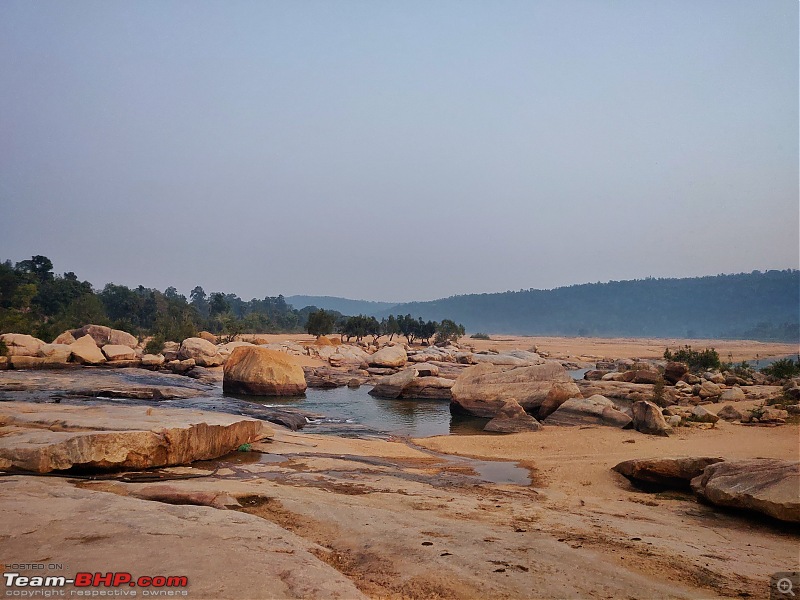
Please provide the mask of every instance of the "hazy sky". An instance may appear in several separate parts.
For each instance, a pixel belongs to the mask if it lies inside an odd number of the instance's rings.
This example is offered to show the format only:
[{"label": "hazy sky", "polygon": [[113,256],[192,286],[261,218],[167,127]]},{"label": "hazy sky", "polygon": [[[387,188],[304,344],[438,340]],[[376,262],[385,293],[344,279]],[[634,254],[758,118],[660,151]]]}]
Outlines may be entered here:
[{"label": "hazy sky", "polygon": [[52,258],[57,272],[70,270],[99,287],[108,282],[188,291],[195,285],[250,297],[302,293],[384,300],[430,299],[449,295],[658,276],[686,276],[798,267],[798,4],[796,0],[377,1],[78,1],[2,0],[0,7],[0,259],[18,261],[40,253]]}]

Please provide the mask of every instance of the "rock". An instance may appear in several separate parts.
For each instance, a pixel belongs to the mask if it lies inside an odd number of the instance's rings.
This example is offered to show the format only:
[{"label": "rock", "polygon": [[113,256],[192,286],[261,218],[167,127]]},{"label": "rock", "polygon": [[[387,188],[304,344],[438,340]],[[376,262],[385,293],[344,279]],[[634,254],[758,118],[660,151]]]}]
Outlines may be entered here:
[{"label": "rock", "polygon": [[224,360],[228,358],[235,348],[243,346],[251,346],[255,345],[249,342],[239,341],[234,341],[218,346],[218,351]]},{"label": "rock", "polygon": [[137,358],[134,350],[128,346],[108,344],[102,347],[102,351],[106,358],[110,361],[129,360],[133,360]]},{"label": "rock", "polygon": [[718,372],[707,372],[703,374],[703,379],[711,382],[717,384],[725,384],[725,376]]},{"label": "rock", "polygon": [[51,344],[60,344],[69,345],[75,342],[76,340],[71,331],[65,331],[58,336]]},{"label": "rock", "polygon": [[184,339],[181,344],[177,359],[182,360],[193,359],[197,365],[206,367],[213,366],[217,366],[223,364],[223,358],[219,353],[216,346],[208,341],[198,337]]},{"label": "rock", "polygon": [[568,382],[554,382],[550,390],[538,409],[537,414],[540,419],[545,419],[560,407],[562,404],[570,399],[581,398],[582,395],[577,385],[572,381]]},{"label": "rock", "polygon": [[596,370],[589,370],[584,373],[584,379],[593,381],[600,380],[611,371],[605,370],[594,369]]},{"label": "rock", "polygon": [[90,324],[70,332],[76,340],[87,335],[91,336],[97,346],[101,347],[106,344],[119,345],[123,345],[134,348],[138,345],[138,339],[134,336],[124,331],[114,329],[104,326]]},{"label": "rock", "polygon": [[640,384],[655,384],[661,377],[657,371],[646,369],[641,369],[637,370],[627,371],[622,374],[621,381],[630,382]]},{"label": "rock", "polygon": [[795,523],[800,522],[800,462],[765,458],[726,461],[708,466],[703,473],[692,480],[691,487],[697,494],[716,505],[756,511],[780,520]]},{"label": "rock", "polygon": [[32,336],[24,334],[7,333],[0,335],[0,339],[6,344],[8,351],[8,356],[27,356],[34,357],[39,356],[40,347],[46,343]]},{"label": "rock", "polygon": [[504,402],[503,406],[498,410],[496,415],[484,426],[484,431],[498,433],[515,433],[541,430],[542,426],[536,419],[526,413],[524,409],[515,400],[511,399]]},{"label": "rock", "polygon": [[87,365],[100,364],[106,362],[106,358],[91,336],[86,334],[75,341],[70,347],[73,359],[78,363]]},{"label": "rock", "polygon": [[[344,598],[356,600],[366,598],[348,578],[315,556],[320,547],[265,519],[237,511],[211,509],[204,506],[174,505],[144,501],[137,498],[76,487],[62,478],[16,477],[7,479],[0,488],[0,499],[4,512],[4,551],[11,556],[23,556],[33,548],[46,548],[56,556],[66,556],[87,573],[134,570],[134,576],[144,573],[185,576],[188,580],[188,588],[151,588],[146,594],[180,597],[187,589],[189,598],[251,598],[260,594],[275,598]],[[248,560],[233,561],[223,569],[219,569],[220,558],[240,553],[247,548]],[[100,594],[126,596],[127,589],[118,588],[86,588]]]},{"label": "rock", "polygon": [[197,336],[198,337],[211,343],[215,345],[219,342],[217,336],[207,331],[200,331]]},{"label": "rock", "polygon": [[727,421],[741,421],[743,417],[741,412],[739,411],[733,406],[729,404],[720,409],[717,414],[718,417]]},{"label": "rock", "polygon": [[224,392],[269,396],[291,396],[303,394],[307,386],[302,368],[291,360],[286,354],[257,346],[242,346],[234,349],[224,366],[223,387]]},{"label": "rock", "polygon": [[0,422],[2,426],[0,438],[0,468],[42,473],[73,468],[90,469],[146,468],[184,464],[199,460],[213,459],[233,451],[242,444],[253,442],[272,435],[272,430],[264,421],[219,413],[178,409],[168,409],[131,406],[83,406],[7,402],[0,404]]},{"label": "rock", "polygon": [[516,356],[512,354],[473,354],[471,358],[471,364],[489,364],[503,366],[525,366],[542,364],[545,362],[538,354],[532,353],[526,353],[536,358]]},{"label": "rock", "polygon": [[185,373],[189,371],[194,368],[196,364],[195,360],[190,358],[191,359],[179,360],[174,360],[167,362],[165,366],[174,373],[179,374]]},{"label": "rock", "polygon": [[682,378],[688,371],[688,364],[677,362],[666,362],[664,373],[664,379],[671,384],[675,384],[682,379]]},{"label": "rock", "polygon": [[691,373],[687,373],[683,375],[682,380],[687,383],[691,385],[699,384],[702,380],[697,376]]},{"label": "rock", "polygon": [[537,414],[541,405],[550,396],[553,401],[548,406],[557,405],[560,398],[581,397],[580,391],[565,369],[555,361],[539,365],[509,368],[490,364],[477,365],[467,368],[457,379],[451,391],[453,398],[450,409],[454,412],[461,412],[481,417],[493,417],[502,407],[506,400],[514,399],[527,411]]},{"label": "rock", "polygon": [[417,373],[418,377],[438,377],[440,370],[438,366],[431,363],[417,363],[411,368]]},{"label": "rock", "polygon": [[8,363],[11,368],[19,370],[28,369],[34,369],[47,368],[48,366],[46,358],[23,355],[13,355],[8,358]]},{"label": "rock", "polygon": [[165,357],[161,354],[144,354],[141,358],[141,362],[142,366],[147,367],[157,367],[163,365],[165,361]]},{"label": "rock", "polygon": [[545,423],[565,426],[590,425],[607,425],[620,428],[624,428],[630,425],[632,421],[631,417],[619,411],[612,401],[600,395],[595,395],[588,398],[572,398],[564,402],[551,414],[546,419]]},{"label": "rock", "polygon": [[680,426],[683,420],[681,416],[677,415],[670,415],[672,416],[667,416],[665,420],[670,427],[676,427]]},{"label": "rock", "polygon": [[672,429],[666,422],[660,408],[650,401],[637,401],[632,404],[633,427],[640,432],[654,435],[667,436]]},{"label": "rock", "polygon": [[721,396],[722,390],[717,384],[712,382],[708,380],[704,380],[700,386],[699,395],[702,398],[713,398]]},{"label": "rock", "polygon": [[402,367],[407,361],[407,355],[405,349],[399,345],[393,346],[386,346],[368,357],[367,361],[370,366],[383,367]]},{"label": "rock", "polygon": [[743,391],[740,387],[732,387],[732,388],[724,390],[720,396],[720,401],[741,401],[746,399],[745,395]]},{"label": "rock", "polygon": [[749,382],[745,379],[741,377],[731,374],[727,374],[724,381],[725,385],[730,386],[743,386],[750,385],[751,382]]},{"label": "rock", "polygon": [[400,398],[404,388],[410,384],[418,376],[413,367],[382,378],[378,380],[372,390],[370,390],[369,394],[376,397],[392,399]]},{"label": "rock", "polygon": [[789,417],[788,411],[770,407],[766,407],[768,408],[764,408],[759,417],[759,422],[774,422],[783,423]]},{"label": "rock", "polygon": [[353,378],[348,381],[347,386],[348,388],[353,389],[359,389],[362,384],[361,380],[360,380],[356,378]]},{"label": "rock", "polygon": [[622,382],[624,378],[624,373],[618,372],[610,372],[603,375],[600,379],[601,381],[605,381]]},{"label": "rock", "polygon": [[710,412],[702,406],[698,405],[693,408],[692,413],[692,420],[696,422],[709,423],[715,423],[719,421],[720,417]]},{"label": "rock", "polygon": [[199,381],[212,385],[217,383],[221,378],[215,373],[206,368],[198,366],[196,366],[184,373],[186,376]]},{"label": "rock", "polygon": [[66,344],[57,344],[43,344],[39,350],[39,356],[48,359],[48,362],[57,363],[64,363],[68,362],[72,354],[70,346]]},{"label": "rock", "polygon": [[411,382],[402,389],[400,398],[419,399],[435,399],[450,400],[452,396],[451,389],[455,382],[454,380],[440,377],[423,376],[414,378]]},{"label": "rock", "polygon": [[620,463],[613,467],[613,470],[636,482],[641,482],[670,488],[685,489],[690,487],[691,480],[702,474],[707,466],[721,462],[723,458],[711,457],[685,457],[683,458],[639,459],[628,460]]}]

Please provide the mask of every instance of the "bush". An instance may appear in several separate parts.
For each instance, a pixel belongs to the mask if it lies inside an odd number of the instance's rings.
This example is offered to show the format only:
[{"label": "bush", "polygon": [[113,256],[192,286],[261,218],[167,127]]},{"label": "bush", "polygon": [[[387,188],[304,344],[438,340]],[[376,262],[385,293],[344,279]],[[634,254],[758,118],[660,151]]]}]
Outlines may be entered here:
[{"label": "bush", "polygon": [[714,348],[706,349],[699,351],[693,350],[688,344],[682,348],[677,350],[673,353],[667,348],[664,353],[664,359],[668,361],[681,362],[686,364],[692,372],[699,372],[714,369],[720,369],[721,365],[719,355]]},{"label": "bush", "polygon": [[790,358],[779,359],[770,365],[761,369],[761,372],[777,379],[788,379],[793,377],[800,376],[800,355],[797,361],[795,361]]},{"label": "bush", "polygon": [[485,340],[489,340],[491,339],[489,335],[485,333],[481,333],[480,332],[469,336],[473,339]]},{"label": "bush", "polygon": [[160,354],[162,351],[164,346],[165,340],[162,336],[157,335],[153,337],[149,340],[145,346],[144,351],[147,354]]},{"label": "bush", "polygon": [[8,353],[8,348],[6,344],[3,340],[0,340],[0,356],[6,356]]}]

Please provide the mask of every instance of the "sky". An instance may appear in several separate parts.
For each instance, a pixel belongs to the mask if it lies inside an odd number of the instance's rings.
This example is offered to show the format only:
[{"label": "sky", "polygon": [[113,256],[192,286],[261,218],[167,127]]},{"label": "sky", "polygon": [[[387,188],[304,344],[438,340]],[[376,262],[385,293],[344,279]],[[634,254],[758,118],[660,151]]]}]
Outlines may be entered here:
[{"label": "sky", "polygon": [[798,3],[794,0],[523,0],[354,1],[3,0],[0,4],[0,261],[48,255],[58,273],[71,271],[100,288],[106,283],[232,292],[244,298],[308,294],[390,301],[428,300],[447,296],[651,277],[680,277],[799,267],[800,221],[798,202]]}]

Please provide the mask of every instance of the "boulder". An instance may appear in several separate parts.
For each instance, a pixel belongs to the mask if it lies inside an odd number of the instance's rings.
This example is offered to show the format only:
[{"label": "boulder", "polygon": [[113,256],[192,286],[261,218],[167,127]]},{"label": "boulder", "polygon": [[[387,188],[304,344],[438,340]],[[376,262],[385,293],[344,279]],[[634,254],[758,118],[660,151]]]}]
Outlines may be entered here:
[{"label": "boulder", "polygon": [[719,385],[711,381],[707,380],[703,380],[699,392],[699,396],[704,399],[709,398],[713,398],[721,396],[722,390]]},{"label": "boulder", "polygon": [[632,421],[631,417],[620,411],[612,401],[600,395],[594,395],[588,398],[573,398],[564,402],[551,414],[546,419],[546,424],[552,424],[565,426],[588,425],[606,425],[620,428],[624,428],[630,425]]},{"label": "boulder", "polygon": [[182,374],[187,372],[192,369],[196,366],[195,360],[190,358],[191,359],[179,360],[174,360],[166,362],[165,366],[174,373],[178,374]]},{"label": "boulder", "polygon": [[720,396],[720,401],[741,401],[746,399],[745,395],[743,391],[740,387],[732,387],[732,388],[724,390]]},{"label": "boulder", "polygon": [[416,372],[419,377],[438,377],[440,372],[440,368],[436,365],[431,363],[424,362],[414,364],[412,368]]},{"label": "boulder", "polygon": [[97,345],[92,336],[86,334],[75,341],[70,347],[73,359],[80,364],[92,365],[106,362],[106,358]]},{"label": "boulder", "polygon": [[593,370],[589,370],[584,373],[584,379],[593,381],[597,381],[602,379],[606,375],[611,371],[605,370],[595,369]]},{"label": "boulder", "polygon": [[34,357],[39,356],[40,347],[46,343],[32,336],[24,334],[7,333],[0,335],[0,339],[6,344],[8,351],[8,356],[27,356]]},{"label": "boulder", "polygon": [[39,356],[48,359],[48,362],[55,363],[64,363],[68,362],[71,356],[71,347],[67,344],[57,344],[43,344],[39,350]]},{"label": "boulder", "polygon": [[782,423],[789,417],[788,411],[781,409],[770,407],[766,407],[760,412],[759,421],[763,423],[775,422]]},{"label": "boulder", "polygon": [[567,382],[554,382],[538,409],[537,414],[540,419],[545,419],[555,411],[565,402],[571,399],[580,398],[582,395],[576,383],[571,381]]},{"label": "boulder", "polygon": [[194,359],[196,364],[205,367],[222,365],[224,359],[219,353],[216,346],[212,343],[199,337],[194,337],[183,340],[177,355],[178,360]]},{"label": "boulder", "polygon": [[[471,358],[471,364],[488,364],[504,366],[525,366],[543,364],[545,361],[537,354],[527,352],[523,355],[511,353],[503,354],[473,354]],[[517,351],[518,353],[523,351]]]},{"label": "boulder", "polygon": [[800,522],[800,462],[766,458],[756,458],[721,462],[709,466],[698,476],[691,481],[691,487],[699,496],[716,505],[756,511],[780,520],[795,523]]},{"label": "boulder", "polygon": [[52,343],[55,344],[62,344],[69,345],[75,342],[76,340],[71,331],[65,331],[56,338]]},{"label": "boulder", "polygon": [[224,366],[223,377],[223,391],[228,392],[252,395],[275,396],[291,396],[303,394],[307,386],[302,368],[291,360],[287,354],[257,346],[241,346],[234,349]]},{"label": "boulder", "polygon": [[8,363],[11,368],[20,370],[23,369],[35,369],[46,368],[49,366],[46,358],[23,355],[13,355],[8,358]]},{"label": "boulder", "polygon": [[6,402],[0,404],[0,468],[45,473],[73,468],[106,470],[123,468],[136,469],[185,464],[198,460],[213,459],[231,452],[242,444],[254,442],[272,435],[272,430],[264,421],[233,415],[184,409],[149,408],[142,406],[95,406]]},{"label": "boulder", "polygon": [[161,354],[144,354],[141,358],[141,362],[142,366],[147,367],[157,367],[163,365],[165,361],[165,357]]},{"label": "boulder", "polygon": [[215,345],[219,342],[217,336],[207,331],[200,331],[197,336],[198,337],[211,343]]},{"label": "boulder", "polygon": [[97,346],[101,347],[106,344],[119,345],[123,345],[134,348],[138,345],[138,339],[129,333],[104,326],[89,324],[70,332],[76,340],[89,334],[95,342]]},{"label": "boulder", "polygon": [[108,344],[102,347],[102,351],[103,353],[109,361],[134,360],[137,358],[135,351],[130,347],[123,345]]},{"label": "boulder", "polygon": [[674,384],[681,380],[684,375],[689,371],[688,367],[685,363],[675,362],[666,362],[664,373],[664,378],[668,383]]},{"label": "boulder", "polygon": [[392,399],[400,398],[404,388],[417,378],[417,372],[413,369],[406,369],[395,374],[386,376],[378,380],[372,390],[370,390],[369,394],[376,397]]},{"label": "boulder", "polygon": [[367,361],[370,366],[383,367],[402,367],[407,361],[407,355],[405,349],[399,345],[393,346],[386,346],[368,357]]},{"label": "boulder", "polygon": [[541,429],[542,425],[534,418],[526,413],[516,400],[511,399],[504,402],[503,406],[498,411],[494,418],[488,422],[484,428],[484,431],[496,433],[515,433],[537,431]]},{"label": "boulder", "polygon": [[671,432],[671,428],[666,422],[660,408],[650,401],[637,401],[631,406],[633,421],[633,428],[643,433],[662,436],[666,436]]},{"label": "boulder", "polygon": [[450,400],[452,396],[451,389],[456,381],[442,377],[426,376],[418,376],[402,389],[400,398],[419,399],[437,399]]},{"label": "boulder", "polygon": [[655,384],[661,377],[658,371],[647,369],[640,369],[623,372],[620,381],[629,382],[640,384]]},{"label": "boulder", "polygon": [[718,411],[717,416],[722,419],[728,421],[741,421],[743,417],[742,413],[733,406],[729,404]]},{"label": "boulder", "polygon": [[720,417],[712,413],[702,406],[698,405],[692,409],[692,420],[696,422],[709,423],[713,424],[719,421]]},{"label": "boulder", "polygon": [[654,484],[665,487],[681,489],[689,488],[692,479],[702,474],[705,468],[710,465],[721,462],[723,459],[715,457],[684,457],[680,458],[640,459],[628,460],[620,463],[613,467],[613,470],[638,483]]},{"label": "boulder", "polygon": [[712,382],[716,384],[725,384],[725,376],[718,372],[707,372],[703,374],[703,379]]},{"label": "boulder", "polygon": [[527,411],[537,415],[542,403],[550,397],[549,407],[554,407],[561,399],[565,400],[571,397],[581,397],[580,391],[568,373],[559,363],[551,361],[544,364],[511,368],[488,364],[477,365],[467,368],[458,377],[452,389],[452,397],[451,410],[481,417],[494,417],[507,400],[514,399]]}]

